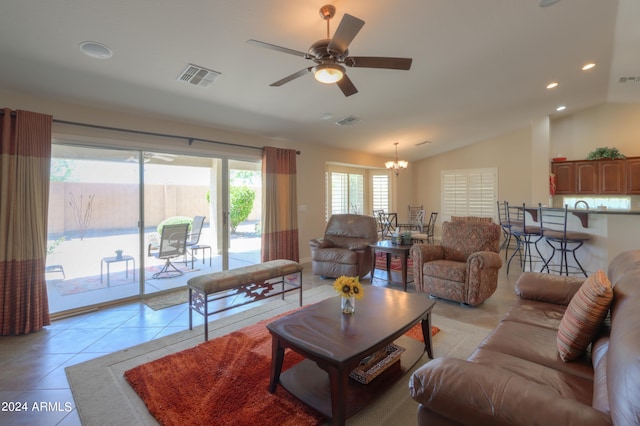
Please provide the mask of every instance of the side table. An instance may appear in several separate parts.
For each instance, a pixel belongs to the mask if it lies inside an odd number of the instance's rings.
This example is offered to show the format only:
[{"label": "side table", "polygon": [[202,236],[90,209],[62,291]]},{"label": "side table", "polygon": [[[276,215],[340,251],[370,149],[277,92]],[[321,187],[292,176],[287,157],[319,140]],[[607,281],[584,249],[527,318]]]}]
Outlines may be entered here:
[{"label": "side table", "polygon": [[113,263],[122,262],[126,262],[125,269],[125,277],[128,278],[128,268],[129,261],[132,261],[132,270],[133,282],[135,282],[135,260],[133,256],[128,255],[124,255],[120,257],[115,256],[102,258],[101,263],[101,269],[100,282],[103,282],[103,265],[106,264],[107,266],[106,277],[107,275],[107,286],[110,287],[110,265]]},{"label": "side table", "polygon": [[391,282],[390,261],[390,257],[392,254],[400,256],[402,283],[406,293],[408,284],[407,273],[408,267],[407,267],[410,249],[411,249],[412,245],[393,244],[391,240],[383,240],[369,246],[372,248],[373,262],[373,266],[371,272],[371,279],[373,283],[376,266],[375,262],[376,258],[376,252],[386,253],[386,261],[387,281]]}]

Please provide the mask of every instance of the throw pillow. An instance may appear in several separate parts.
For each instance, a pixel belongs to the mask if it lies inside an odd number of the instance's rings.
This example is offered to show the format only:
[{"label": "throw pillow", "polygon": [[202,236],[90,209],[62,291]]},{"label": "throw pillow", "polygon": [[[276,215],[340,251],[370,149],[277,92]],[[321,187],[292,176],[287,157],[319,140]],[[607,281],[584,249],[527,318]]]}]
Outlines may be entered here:
[{"label": "throw pillow", "polygon": [[598,270],[585,281],[573,297],[570,302],[560,323],[557,336],[557,346],[561,359],[565,362],[574,360],[581,356],[595,337],[605,319],[613,297],[612,286],[603,270]]}]

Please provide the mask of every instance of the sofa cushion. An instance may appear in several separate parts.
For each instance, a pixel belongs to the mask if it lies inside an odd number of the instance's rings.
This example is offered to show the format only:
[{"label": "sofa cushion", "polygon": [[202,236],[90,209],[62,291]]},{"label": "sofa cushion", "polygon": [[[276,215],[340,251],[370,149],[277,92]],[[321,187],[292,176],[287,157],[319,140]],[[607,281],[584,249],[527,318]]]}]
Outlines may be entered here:
[{"label": "sofa cushion", "polygon": [[574,360],[583,354],[598,332],[606,316],[613,297],[611,284],[603,270],[598,270],[584,282],[569,304],[558,329],[557,340],[557,346],[561,359],[566,362]]},{"label": "sofa cushion", "polygon": [[593,380],[593,369],[590,357],[585,356],[571,363],[564,363],[558,353],[556,346],[557,330],[532,324],[502,320],[490,335],[480,344],[478,348],[508,355],[525,360],[584,379]]},{"label": "sofa cushion", "polygon": [[560,397],[573,399],[587,405],[591,405],[593,397],[593,384],[590,378],[575,375],[570,372],[557,370],[532,361],[507,354],[486,349],[477,349],[467,360],[482,364],[506,371],[514,376],[520,377],[529,383],[536,384],[546,387],[551,392]]},{"label": "sofa cushion", "polygon": [[517,299],[507,312],[503,320],[510,321],[519,322],[547,328],[557,331],[567,306],[554,304],[533,300],[527,300]]}]

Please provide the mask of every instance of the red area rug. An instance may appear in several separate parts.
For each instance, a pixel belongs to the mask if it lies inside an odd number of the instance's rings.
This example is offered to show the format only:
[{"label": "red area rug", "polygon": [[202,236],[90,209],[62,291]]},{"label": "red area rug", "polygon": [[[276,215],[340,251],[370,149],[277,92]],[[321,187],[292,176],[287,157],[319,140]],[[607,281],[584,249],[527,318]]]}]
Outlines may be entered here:
[{"label": "red area rug", "polygon": [[[278,425],[320,425],[324,419],[320,414],[303,404],[280,386],[275,394],[268,393],[271,361],[271,337],[265,326],[276,318],[271,318],[191,348],[139,366],[125,372],[125,378],[142,399],[153,416],[162,425]],[[295,352],[288,350],[284,360],[283,371],[304,359]],[[405,335],[422,341],[421,325],[417,324]],[[432,327],[432,335],[440,331],[437,327]]]}]

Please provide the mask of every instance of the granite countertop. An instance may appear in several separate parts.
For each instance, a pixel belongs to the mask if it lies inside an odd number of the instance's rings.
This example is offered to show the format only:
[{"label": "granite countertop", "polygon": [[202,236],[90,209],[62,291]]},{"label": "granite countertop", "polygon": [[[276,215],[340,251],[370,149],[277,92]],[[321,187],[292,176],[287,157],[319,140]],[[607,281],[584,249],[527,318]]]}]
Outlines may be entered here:
[{"label": "granite countertop", "polygon": [[600,214],[611,214],[632,215],[640,215],[640,209],[607,209],[591,208],[589,209],[569,209],[568,211],[572,213]]}]

